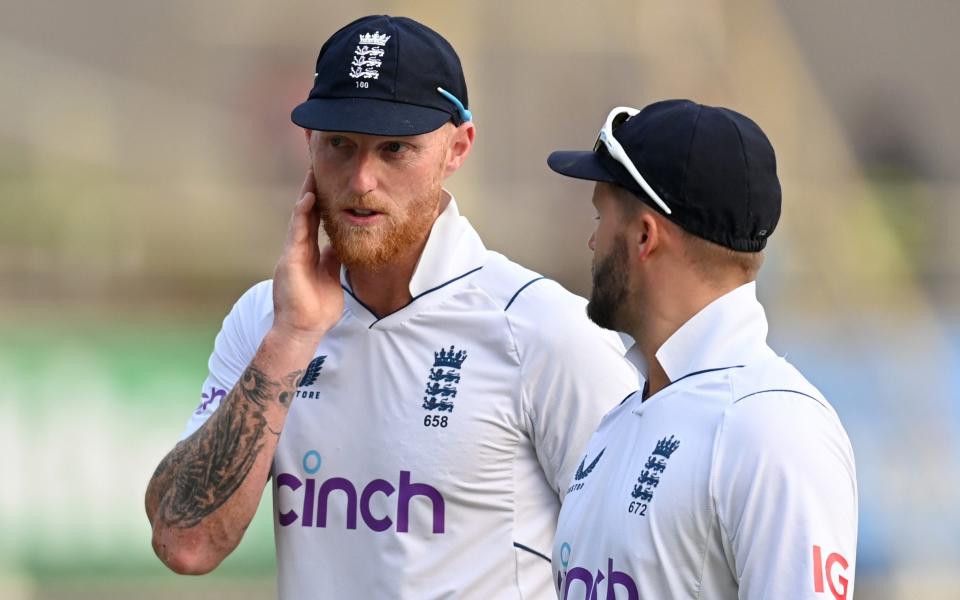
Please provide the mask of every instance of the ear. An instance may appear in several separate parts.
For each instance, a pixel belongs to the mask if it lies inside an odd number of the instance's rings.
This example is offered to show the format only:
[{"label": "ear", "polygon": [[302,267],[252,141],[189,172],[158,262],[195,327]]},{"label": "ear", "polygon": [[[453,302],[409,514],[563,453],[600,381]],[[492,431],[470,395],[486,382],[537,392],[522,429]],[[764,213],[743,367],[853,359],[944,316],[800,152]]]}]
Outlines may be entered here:
[{"label": "ear", "polygon": [[663,229],[651,210],[641,210],[629,225],[628,241],[630,242],[631,252],[635,259],[642,262],[648,260],[658,249],[663,242]]},{"label": "ear", "polygon": [[312,164],[313,155],[313,151],[311,143],[314,131],[309,129],[304,129],[304,138],[306,143],[307,157],[308,162]]},{"label": "ear", "polygon": [[447,155],[443,176],[445,179],[457,171],[464,162],[471,151],[475,137],[476,127],[472,121],[468,121],[455,128],[450,137],[448,142]]}]

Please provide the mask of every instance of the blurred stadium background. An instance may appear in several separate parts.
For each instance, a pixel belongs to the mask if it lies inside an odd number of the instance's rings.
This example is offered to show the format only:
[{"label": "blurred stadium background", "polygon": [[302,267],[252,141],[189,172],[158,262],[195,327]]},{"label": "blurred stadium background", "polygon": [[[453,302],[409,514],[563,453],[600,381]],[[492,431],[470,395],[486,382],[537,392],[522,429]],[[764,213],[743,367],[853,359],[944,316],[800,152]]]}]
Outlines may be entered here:
[{"label": "blurred stadium background", "polygon": [[308,92],[318,47],[336,28],[365,13],[412,15],[442,32],[461,53],[479,133],[474,155],[448,185],[490,246],[586,294],[589,288],[590,185],[553,176],[544,164],[550,149],[588,147],[609,107],[679,96],[729,106],[752,116],[767,130],[779,154],[785,212],[759,285],[772,325],[772,345],[802,368],[836,406],[855,446],[862,500],[856,593],[859,599],[960,598],[960,238],[960,140],[957,24],[960,4],[952,1],[845,0],[527,1],[514,2],[169,0],[165,2],[0,0],[0,537],[0,597],[12,600],[50,598],[260,598],[274,595],[271,515],[267,501],[240,547],[214,574],[199,579],[173,576],[153,557],[141,501],[146,482],[198,402],[205,362],[221,319],[244,288],[270,275],[306,162],[301,132],[288,121],[289,110]]}]

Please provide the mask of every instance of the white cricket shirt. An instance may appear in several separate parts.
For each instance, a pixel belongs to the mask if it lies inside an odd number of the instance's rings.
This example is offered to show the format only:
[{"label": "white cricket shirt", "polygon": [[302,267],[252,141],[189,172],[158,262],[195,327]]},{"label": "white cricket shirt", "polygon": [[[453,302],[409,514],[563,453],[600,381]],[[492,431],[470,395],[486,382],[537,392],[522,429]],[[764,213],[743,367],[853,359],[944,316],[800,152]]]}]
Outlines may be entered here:
[{"label": "white cricket shirt", "polygon": [[[593,325],[586,317],[584,299],[486,249],[452,199],[435,224],[410,284],[411,304],[379,319],[354,296],[344,275],[345,308],[341,321],[324,337],[299,386],[279,442],[272,470],[279,595],[284,600],[315,598],[542,598],[554,598],[549,554],[561,499],[586,443],[603,415],[636,388],[636,372],[624,359],[620,338]],[[204,402],[188,424],[185,436],[198,429],[245,370],[273,320],[271,281],[255,285],[236,303],[217,337],[203,391]]]},{"label": "white cricket shirt", "polygon": [[645,400],[637,392],[604,417],[580,462],[564,502],[553,549],[554,582],[560,598],[574,600],[612,599],[679,600],[839,599],[852,597],[857,533],[857,491],[852,448],[834,410],[810,382],[766,345],[767,322],[751,282],[714,301],[680,328],[656,353],[672,384]]}]

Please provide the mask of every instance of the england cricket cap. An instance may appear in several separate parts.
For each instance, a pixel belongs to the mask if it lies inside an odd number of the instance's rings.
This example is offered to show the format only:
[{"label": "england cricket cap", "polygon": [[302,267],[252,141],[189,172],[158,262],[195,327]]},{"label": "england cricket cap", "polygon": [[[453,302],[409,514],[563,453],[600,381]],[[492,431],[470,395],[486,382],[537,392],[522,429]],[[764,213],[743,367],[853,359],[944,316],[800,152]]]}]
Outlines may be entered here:
[{"label": "england cricket cap", "polygon": [[613,183],[631,191],[652,208],[692,234],[734,250],[752,252],[762,250],[776,226],[781,212],[781,192],[773,147],[759,126],[746,116],[727,108],[706,106],[687,100],[666,100],[649,105],[613,129],[613,134],[643,178],[672,211],[667,215],[645,192],[624,166],[612,157],[604,144],[598,143],[595,151],[558,151],[550,154],[548,164],[555,172],[575,178]]},{"label": "england cricket cap", "polygon": [[450,120],[457,126],[470,119],[466,85],[460,61],[452,46],[440,34],[410,18],[376,15],[361,18],[345,26],[331,36],[321,48],[317,61],[313,86],[306,101],[294,108],[291,117],[294,123],[306,129],[350,132],[389,136],[406,136],[431,132]]}]

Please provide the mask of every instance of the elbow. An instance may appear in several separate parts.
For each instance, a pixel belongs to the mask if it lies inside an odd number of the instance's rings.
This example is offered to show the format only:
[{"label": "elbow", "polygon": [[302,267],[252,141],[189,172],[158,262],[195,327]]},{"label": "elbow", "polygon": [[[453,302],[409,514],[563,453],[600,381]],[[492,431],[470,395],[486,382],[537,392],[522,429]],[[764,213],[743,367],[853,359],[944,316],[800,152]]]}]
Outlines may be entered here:
[{"label": "elbow", "polygon": [[158,503],[155,498],[151,494],[149,489],[145,497],[145,510],[149,523],[153,526],[155,522],[155,517],[158,507]]},{"label": "elbow", "polygon": [[214,570],[222,561],[225,556],[219,556],[215,549],[200,540],[197,535],[180,530],[175,533],[169,530],[165,531],[155,528],[152,540],[153,549],[158,558],[173,572],[182,575],[204,575]]},{"label": "elbow", "polygon": [[185,553],[176,553],[168,556],[164,563],[170,570],[179,575],[204,575],[210,573],[219,564],[214,562],[203,560]]}]

